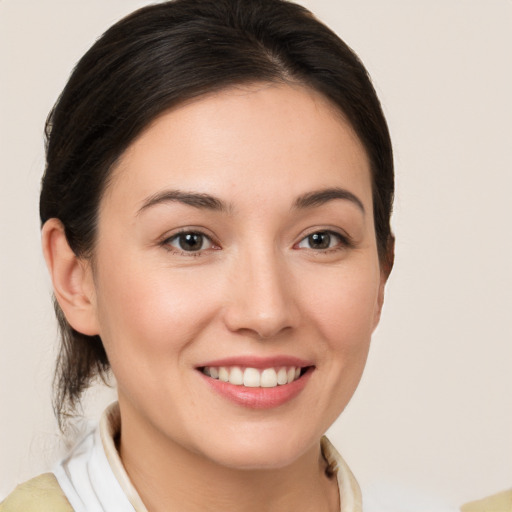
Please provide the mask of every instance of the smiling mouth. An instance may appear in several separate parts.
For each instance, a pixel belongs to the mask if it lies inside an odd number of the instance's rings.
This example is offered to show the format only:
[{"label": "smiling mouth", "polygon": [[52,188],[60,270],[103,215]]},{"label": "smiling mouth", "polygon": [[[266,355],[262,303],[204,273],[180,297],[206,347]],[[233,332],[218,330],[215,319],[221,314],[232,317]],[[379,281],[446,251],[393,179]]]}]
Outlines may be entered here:
[{"label": "smiling mouth", "polygon": [[273,367],[259,369],[250,367],[230,366],[222,366],[218,367],[212,366],[206,366],[198,369],[205,375],[213,379],[239,386],[250,388],[273,388],[290,384],[301,378],[307,371],[310,367],[289,366]]}]

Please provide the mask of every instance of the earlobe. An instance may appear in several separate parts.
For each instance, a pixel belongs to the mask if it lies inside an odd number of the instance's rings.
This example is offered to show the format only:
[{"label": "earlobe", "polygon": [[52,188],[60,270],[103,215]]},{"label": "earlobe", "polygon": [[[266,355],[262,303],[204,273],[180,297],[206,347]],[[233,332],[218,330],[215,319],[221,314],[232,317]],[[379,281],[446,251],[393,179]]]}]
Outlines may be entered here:
[{"label": "earlobe", "polygon": [[95,292],[91,266],[87,260],[77,257],[69,246],[62,223],[57,218],[52,218],[45,223],[42,230],[42,245],[44,257],[51,277],[55,296],[69,324],[77,331],[87,335],[94,335],[99,334],[95,303]]}]

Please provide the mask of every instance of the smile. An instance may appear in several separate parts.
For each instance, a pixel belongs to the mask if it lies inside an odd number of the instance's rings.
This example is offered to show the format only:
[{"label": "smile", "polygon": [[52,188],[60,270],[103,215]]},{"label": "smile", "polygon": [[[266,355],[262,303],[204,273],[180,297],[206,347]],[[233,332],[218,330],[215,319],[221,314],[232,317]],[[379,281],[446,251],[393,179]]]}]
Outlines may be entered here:
[{"label": "smile", "polygon": [[265,358],[241,355],[205,362],[195,368],[203,381],[216,394],[236,405],[254,409],[267,409],[285,405],[299,395],[307,385],[316,368],[312,361],[286,355]]},{"label": "smile", "polygon": [[239,386],[250,388],[272,388],[292,383],[301,377],[303,368],[297,366],[279,367],[272,367],[259,369],[250,367],[243,368],[239,366],[222,366],[218,367],[212,366],[205,366],[200,370],[207,376],[217,380]]}]

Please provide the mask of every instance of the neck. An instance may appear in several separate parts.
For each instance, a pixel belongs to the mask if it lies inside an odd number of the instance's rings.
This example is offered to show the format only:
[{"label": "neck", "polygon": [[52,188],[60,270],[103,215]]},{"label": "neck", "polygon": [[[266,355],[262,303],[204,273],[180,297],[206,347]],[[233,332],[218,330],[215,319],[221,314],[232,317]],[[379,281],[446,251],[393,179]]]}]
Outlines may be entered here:
[{"label": "neck", "polygon": [[119,450],[123,464],[132,482],[149,512],[176,510],[185,512],[229,510],[233,512],[276,512],[284,510],[326,512],[339,511],[339,497],[336,478],[326,476],[326,463],[321,453],[319,442],[291,464],[277,469],[238,469],[223,466],[172,441],[147,425],[143,428],[135,421],[131,421],[123,415],[123,419]]}]

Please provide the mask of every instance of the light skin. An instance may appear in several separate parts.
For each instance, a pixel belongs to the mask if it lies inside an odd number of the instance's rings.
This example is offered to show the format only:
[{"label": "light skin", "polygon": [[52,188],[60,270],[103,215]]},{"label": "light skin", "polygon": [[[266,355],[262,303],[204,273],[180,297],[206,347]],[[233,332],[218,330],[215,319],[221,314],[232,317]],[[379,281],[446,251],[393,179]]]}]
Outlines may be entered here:
[{"label": "light skin", "polygon": [[[43,246],[57,298],[69,322],[78,332],[101,335],[118,385],[122,424],[120,451],[125,468],[149,510],[312,511],[339,511],[336,481],[326,477],[319,439],[348,403],[362,375],[373,331],[379,321],[386,277],[379,264],[374,226],[369,162],[363,146],[341,114],[319,94],[301,86],[257,84],[211,94],[162,114],[139,136],[118,162],[100,205],[97,241],[92,262],[77,258],[68,247],[60,221],[51,218],[43,227]],[[214,390],[200,369],[208,362],[229,358],[295,357],[307,362],[309,373],[301,392],[277,406],[255,408],[235,402]]]}]

